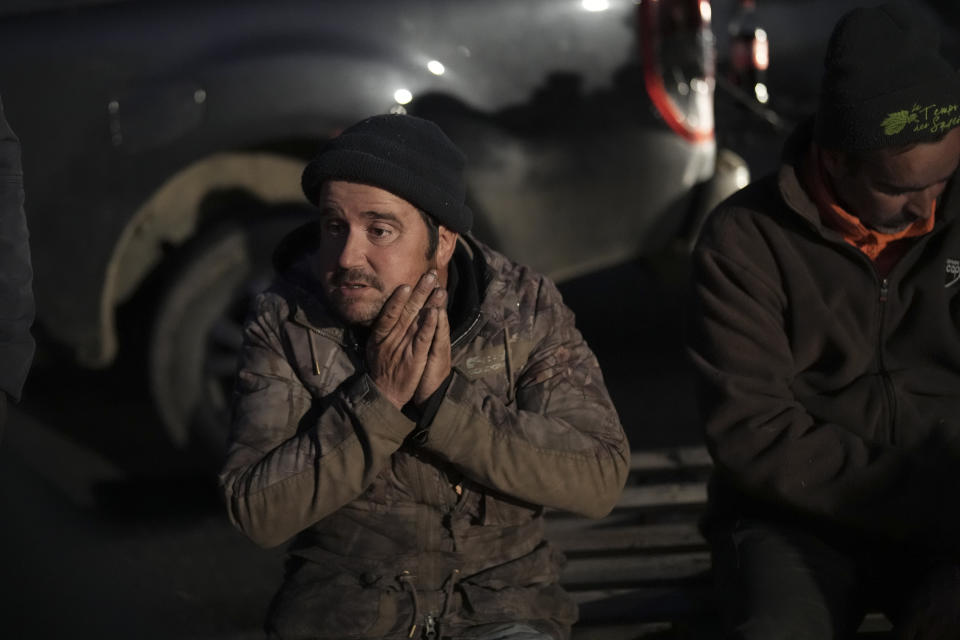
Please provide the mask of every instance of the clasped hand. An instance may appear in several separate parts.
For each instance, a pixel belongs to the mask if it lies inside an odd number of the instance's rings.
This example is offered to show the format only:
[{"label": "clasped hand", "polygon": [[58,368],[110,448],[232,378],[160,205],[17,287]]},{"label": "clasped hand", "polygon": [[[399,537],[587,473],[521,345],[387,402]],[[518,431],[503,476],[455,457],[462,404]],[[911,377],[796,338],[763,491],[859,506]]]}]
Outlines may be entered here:
[{"label": "clasped hand", "polygon": [[379,390],[399,409],[412,400],[417,405],[423,404],[439,387],[449,374],[451,365],[449,324],[446,309],[446,291],[438,285],[437,273],[430,271],[421,276],[414,288],[404,284],[397,288],[384,305],[373,324],[366,348],[366,360],[369,374]]}]

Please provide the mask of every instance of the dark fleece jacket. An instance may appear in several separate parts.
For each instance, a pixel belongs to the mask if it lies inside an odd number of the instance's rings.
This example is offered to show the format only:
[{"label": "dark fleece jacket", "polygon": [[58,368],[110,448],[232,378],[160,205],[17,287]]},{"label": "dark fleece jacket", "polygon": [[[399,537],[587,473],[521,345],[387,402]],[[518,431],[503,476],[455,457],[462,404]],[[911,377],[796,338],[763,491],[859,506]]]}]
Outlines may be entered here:
[{"label": "dark fleece jacket", "polygon": [[852,536],[930,546],[955,554],[960,548],[960,389],[960,202],[954,177],[939,206],[934,231],[915,240],[886,278],[879,277],[869,259],[820,222],[818,211],[797,178],[797,163],[809,144],[809,128],[803,128],[789,141],[780,173],[761,179],[722,204],[709,218],[695,252],[693,302],[690,316],[689,345],[698,374],[701,408],[708,446],[716,468],[711,494],[712,516],[758,515],[788,519]]}]

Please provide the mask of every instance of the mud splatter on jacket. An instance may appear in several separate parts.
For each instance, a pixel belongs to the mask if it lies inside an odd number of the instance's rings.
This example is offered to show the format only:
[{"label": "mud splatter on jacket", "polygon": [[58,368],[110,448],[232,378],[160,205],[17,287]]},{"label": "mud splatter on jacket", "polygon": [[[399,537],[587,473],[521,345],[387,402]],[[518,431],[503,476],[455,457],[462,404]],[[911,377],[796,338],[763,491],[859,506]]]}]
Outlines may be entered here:
[{"label": "mud splatter on jacket", "polygon": [[960,551],[960,285],[960,203],[955,176],[939,204],[934,231],[915,240],[886,278],[880,278],[867,257],[821,223],[817,210],[799,182],[796,166],[809,144],[809,133],[801,129],[789,143],[780,174],[762,179],[733,196],[709,217],[695,253],[694,304],[690,314],[690,347],[699,377],[701,406],[708,446],[716,464],[710,506],[715,516],[734,517],[745,514],[787,518],[842,535],[937,548],[954,554]]},{"label": "mud splatter on jacket", "polygon": [[437,631],[448,637],[469,636],[470,626],[508,620],[528,620],[557,637],[565,637],[576,615],[575,605],[557,584],[562,557],[543,540],[544,507],[599,517],[611,510],[627,478],[629,449],[594,356],[574,326],[574,317],[551,282],[468,238],[457,249],[455,260],[461,272],[474,270],[483,299],[463,333],[452,336],[453,377],[427,430],[416,443],[409,437],[416,425],[380,394],[364,370],[362,350],[350,332],[295,278],[282,278],[258,299],[246,329],[228,458],[221,477],[232,523],[262,546],[276,546],[293,537],[286,581],[274,601],[268,626],[279,637],[404,637]]}]

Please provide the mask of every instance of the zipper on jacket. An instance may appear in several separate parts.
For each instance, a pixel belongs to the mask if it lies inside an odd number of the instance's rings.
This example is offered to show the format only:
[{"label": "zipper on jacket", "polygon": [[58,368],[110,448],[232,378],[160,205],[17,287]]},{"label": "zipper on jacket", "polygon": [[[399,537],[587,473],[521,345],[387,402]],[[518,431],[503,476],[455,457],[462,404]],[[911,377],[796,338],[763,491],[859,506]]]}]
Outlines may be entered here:
[{"label": "zipper on jacket", "polygon": [[425,638],[436,638],[436,620],[432,614],[427,614],[425,618],[424,633]]},{"label": "zipper on jacket", "polygon": [[896,398],[886,366],[884,356],[884,333],[886,312],[889,290],[889,281],[888,277],[882,277],[880,281],[878,339],[878,359],[886,406],[888,412],[887,423],[890,444],[896,444]]},{"label": "zipper on jacket", "polygon": [[479,310],[475,315],[473,320],[471,323],[463,333],[452,340],[451,349],[454,349],[467,340],[472,338],[478,329],[483,315]]},{"label": "zipper on jacket", "polygon": [[[814,231],[822,239],[857,257],[862,263],[867,265],[874,277],[879,279],[880,288],[878,309],[879,315],[877,352],[888,415],[887,423],[890,442],[896,445],[896,411],[897,399],[884,360],[883,332],[885,323],[885,310],[889,292],[889,278],[879,276],[873,261],[860,250],[841,239],[832,239],[824,236],[823,227],[814,223],[797,207],[789,205]],[[913,255],[924,251],[931,237],[943,233],[943,226],[938,219],[933,231],[915,238],[906,251],[901,255],[888,274],[905,269],[902,265]],[[941,208],[938,202],[938,210]]]},{"label": "zipper on jacket", "polygon": [[344,342],[336,341],[330,336],[315,327],[300,324],[307,329],[308,335],[308,341],[314,368],[314,374],[319,375],[322,373],[318,356],[314,334],[336,343],[344,349],[353,364],[355,369],[359,371],[363,369],[365,362],[356,339],[350,331],[344,331]]},{"label": "zipper on jacket", "polygon": [[314,367],[314,374],[319,375],[322,373],[315,344],[314,332],[312,329],[307,332],[309,345]]},{"label": "zipper on jacket", "polygon": [[[890,282],[888,277],[879,274],[873,261],[860,250],[844,242],[840,242],[844,249],[854,255],[869,268],[879,286],[878,305],[878,312],[877,357],[879,368],[879,375],[883,389],[884,404],[887,412],[886,425],[886,430],[890,444],[896,444],[896,411],[897,399],[886,366],[884,355],[884,331]],[[915,250],[918,243],[911,246],[908,253]],[[919,239],[924,240],[926,236]]]},{"label": "zipper on jacket", "polygon": [[514,396],[513,365],[510,344],[510,337],[508,328],[504,325],[503,335],[505,355],[505,367],[507,379],[507,405],[513,404]]}]

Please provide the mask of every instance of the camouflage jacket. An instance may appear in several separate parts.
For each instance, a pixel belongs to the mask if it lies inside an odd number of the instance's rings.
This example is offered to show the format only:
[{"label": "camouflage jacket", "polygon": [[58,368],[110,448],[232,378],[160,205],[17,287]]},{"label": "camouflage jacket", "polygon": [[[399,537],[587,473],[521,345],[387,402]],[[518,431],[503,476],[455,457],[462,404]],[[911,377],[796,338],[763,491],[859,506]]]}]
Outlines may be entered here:
[{"label": "camouflage jacket", "polygon": [[293,537],[285,582],[272,605],[268,627],[278,638],[411,637],[437,632],[449,637],[469,637],[471,627],[492,622],[526,620],[558,638],[568,635],[577,607],[557,583],[563,557],[543,539],[543,508],[563,509],[595,518],[607,514],[619,497],[629,466],[629,447],[595,360],[552,282],[469,239],[463,239],[454,258],[460,272],[475,274],[480,303],[466,329],[452,336],[453,373],[431,422],[415,441],[410,435],[418,425],[381,395],[364,370],[362,350],[348,330],[305,288],[282,277],[260,297],[246,326],[229,451],[221,479],[232,523],[261,546],[276,546]]}]

